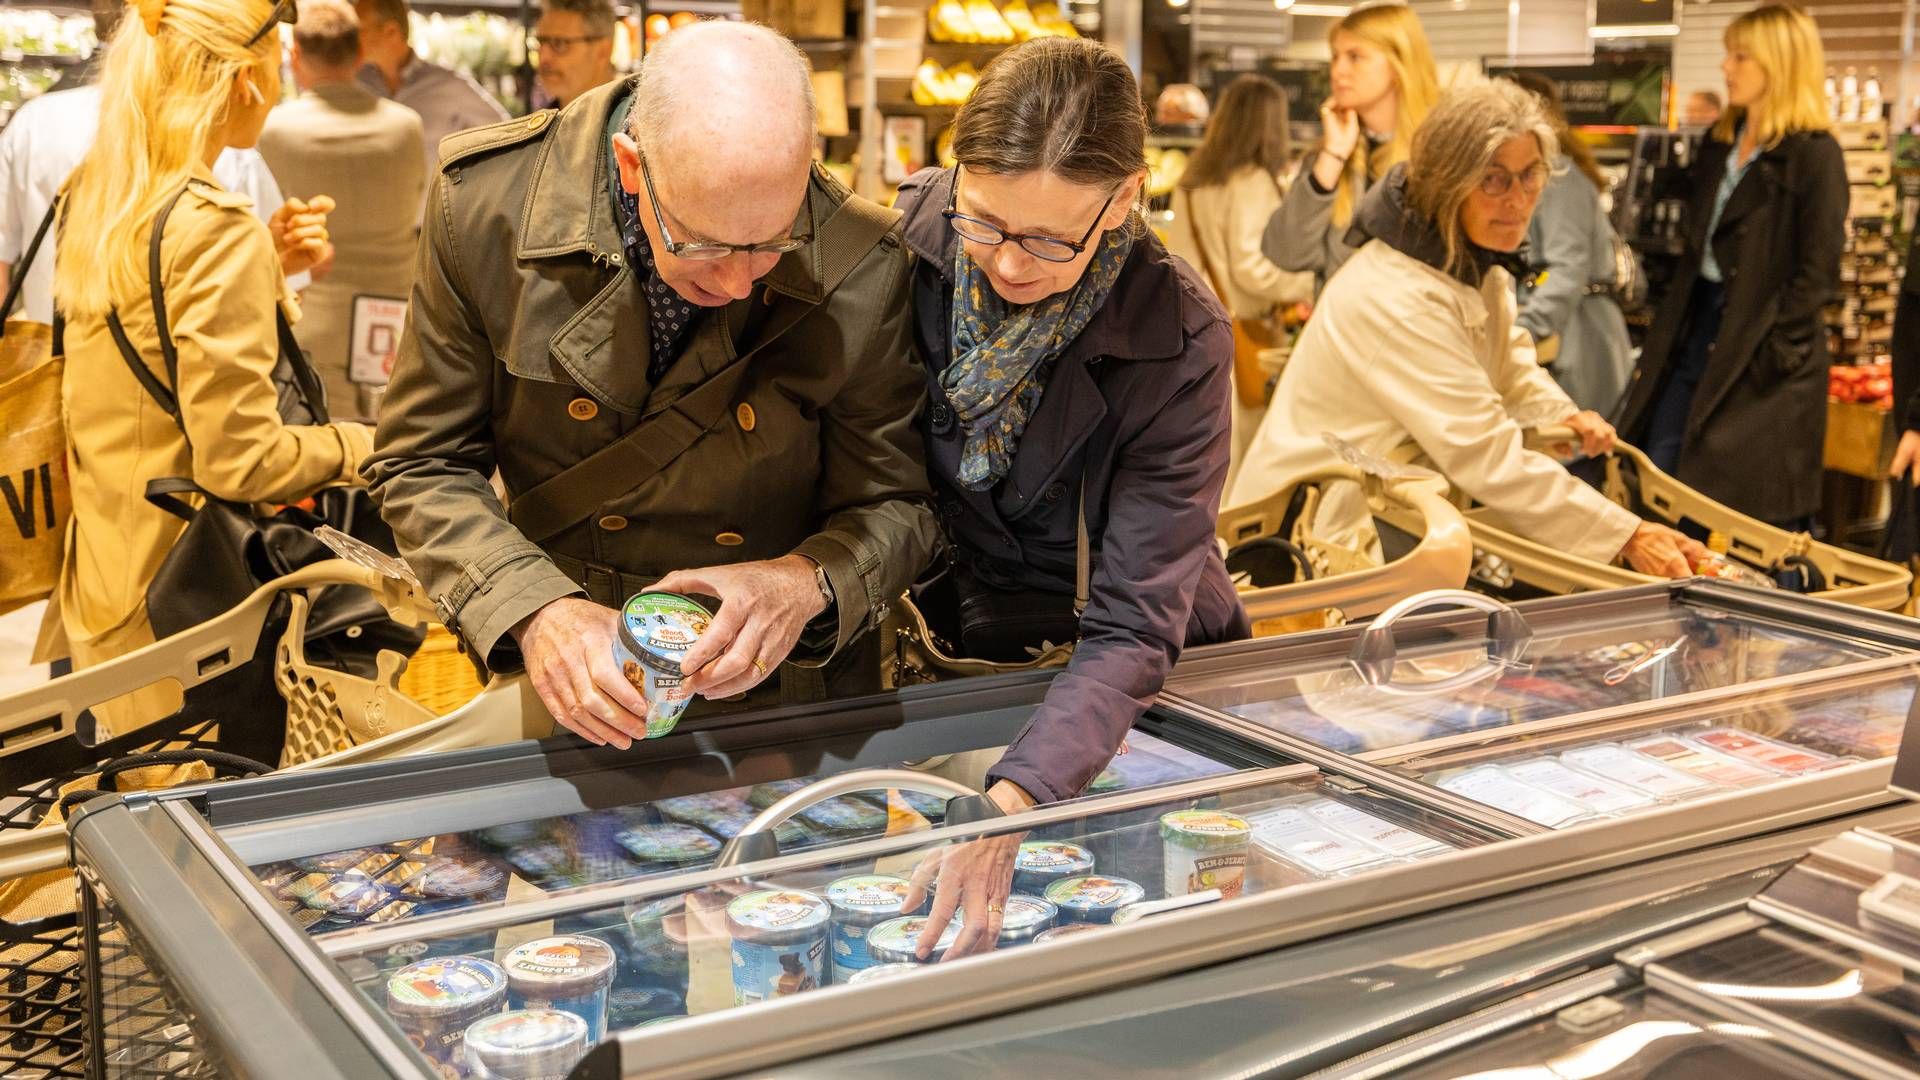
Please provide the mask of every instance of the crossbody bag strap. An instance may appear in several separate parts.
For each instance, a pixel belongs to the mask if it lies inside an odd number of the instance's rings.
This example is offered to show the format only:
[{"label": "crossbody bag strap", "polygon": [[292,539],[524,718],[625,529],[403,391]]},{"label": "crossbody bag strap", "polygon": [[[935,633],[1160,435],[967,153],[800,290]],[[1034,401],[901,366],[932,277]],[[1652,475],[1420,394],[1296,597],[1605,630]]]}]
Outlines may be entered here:
[{"label": "crossbody bag strap", "polygon": [[21,258],[12,266],[8,288],[3,301],[0,301],[0,335],[4,335],[4,320],[11,315],[22,293],[26,276],[56,217],[60,201],[57,196],[49,206]]},{"label": "crossbody bag strap", "polygon": [[[734,399],[746,375],[747,362],[740,359],[598,451],[509,500],[508,519],[529,540],[537,544],[592,516],[603,504],[630,491],[658,473],[731,412]],[[832,294],[902,218],[900,212],[851,195],[820,230],[817,239],[822,294]]]},{"label": "crossbody bag strap", "polygon": [[106,323],[117,348],[131,373],[156,404],[174,421],[191,449],[191,444],[174,388],[178,386],[178,354],[171,338],[162,286],[161,242],[166,220],[186,189],[184,184],[163,207],[157,215],[150,234],[149,253],[150,300],[167,377],[164,382],[153,373],[127,335],[116,310],[108,309]]},{"label": "crossbody bag strap", "polygon": [[1082,616],[1090,601],[1090,584],[1091,570],[1090,537],[1086,513],[1086,500],[1087,478],[1083,469],[1078,505],[1076,543],[1076,564],[1075,593],[1073,609],[1076,620]]}]

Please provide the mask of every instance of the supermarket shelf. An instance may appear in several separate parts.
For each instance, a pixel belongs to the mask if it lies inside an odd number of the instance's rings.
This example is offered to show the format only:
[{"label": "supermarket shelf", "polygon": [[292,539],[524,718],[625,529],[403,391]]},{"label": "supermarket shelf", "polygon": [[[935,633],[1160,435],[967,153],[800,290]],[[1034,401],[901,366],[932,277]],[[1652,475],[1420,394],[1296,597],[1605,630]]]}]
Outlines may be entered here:
[{"label": "supermarket shelf", "polygon": [[89,58],[76,54],[60,54],[28,53],[12,50],[0,50],[0,63],[17,64],[29,64],[49,66],[72,66],[84,63]]}]

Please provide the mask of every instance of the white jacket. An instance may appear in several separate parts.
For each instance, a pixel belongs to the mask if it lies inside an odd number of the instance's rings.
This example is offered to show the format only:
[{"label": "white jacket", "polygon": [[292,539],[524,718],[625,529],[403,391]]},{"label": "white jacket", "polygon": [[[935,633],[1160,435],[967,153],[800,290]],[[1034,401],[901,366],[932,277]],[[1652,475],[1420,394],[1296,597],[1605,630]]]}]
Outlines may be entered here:
[{"label": "white jacket", "polygon": [[1270,261],[1262,249],[1262,238],[1268,223],[1282,203],[1282,189],[1276,180],[1257,165],[1247,165],[1236,171],[1225,184],[1177,191],[1173,202],[1174,218],[1167,230],[1167,247],[1208,277],[1208,270],[1225,280],[1215,282],[1209,277],[1208,286],[1228,293],[1218,298],[1233,317],[1262,318],[1277,306],[1312,300],[1316,278],[1311,272],[1289,273]]},{"label": "white jacket", "polygon": [[[1517,328],[1513,279],[1504,269],[1492,268],[1478,290],[1376,239],[1366,243],[1329,283],[1293,354],[1228,496],[1228,506],[1240,506],[1266,498],[1297,477],[1335,463],[1321,433],[1331,432],[1369,454],[1386,457],[1410,442],[1425,460],[1521,536],[1602,563],[1613,560],[1638,526],[1639,519],[1575,477],[1550,457],[1524,448],[1519,416],[1530,426],[1561,421],[1579,410],[1540,366],[1528,335]],[[1341,484],[1328,491],[1314,529],[1321,538],[1361,547],[1375,543],[1371,517],[1356,485]]]}]

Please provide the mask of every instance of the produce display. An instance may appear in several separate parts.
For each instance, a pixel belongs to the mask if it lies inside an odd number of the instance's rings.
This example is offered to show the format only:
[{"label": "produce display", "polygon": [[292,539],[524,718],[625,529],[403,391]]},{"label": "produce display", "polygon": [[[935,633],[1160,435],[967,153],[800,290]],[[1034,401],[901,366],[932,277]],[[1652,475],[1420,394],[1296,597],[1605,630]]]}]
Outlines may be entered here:
[{"label": "produce display", "polygon": [[1881,410],[1891,410],[1893,406],[1893,385],[1890,359],[1859,365],[1836,365],[1830,368],[1828,397],[1834,401],[1870,405]]},{"label": "produce display", "polygon": [[0,9],[0,59],[17,59],[20,55],[89,57],[98,45],[92,16],[84,14],[62,14],[47,10],[8,9]]},{"label": "produce display", "polygon": [[1148,195],[1155,198],[1173,194],[1189,164],[1189,154],[1184,150],[1179,148],[1150,146],[1144,149],[1149,170]]},{"label": "produce display", "polygon": [[961,61],[950,68],[944,67],[936,60],[927,57],[917,67],[912,81],[911,92],[913,103],[924,106],[957,106],[964,103],[971,95],[978,81],[979,73],[971,62]]},{"label": "produce display", "polygon": [[990,0],[941,0],[927,11],[929,39],[938,43],[1009,44],[1041,37],[1079,37],[1078,32],[1056,4],[1045,1],[1029,7],[1025,0],[1011,0],[1003,7],[997,9]]}]

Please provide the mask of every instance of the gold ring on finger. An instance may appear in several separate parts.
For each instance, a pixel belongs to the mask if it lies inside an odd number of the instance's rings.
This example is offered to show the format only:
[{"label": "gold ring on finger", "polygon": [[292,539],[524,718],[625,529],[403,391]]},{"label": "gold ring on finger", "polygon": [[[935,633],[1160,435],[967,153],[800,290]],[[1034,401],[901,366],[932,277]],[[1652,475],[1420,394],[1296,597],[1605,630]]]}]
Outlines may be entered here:
[{"label": "gold ring on finger", "polygon": [[990,903],[987,907],[987,911],[992,914],[1000,914],[1004,912],[1004,907],[998,903]]},{"label": "gold ring on finger", "polygon": [[764,677],[767,672],[765,667],[761,660],[756,657],[751,660],[751,664],[756,673]]}]

